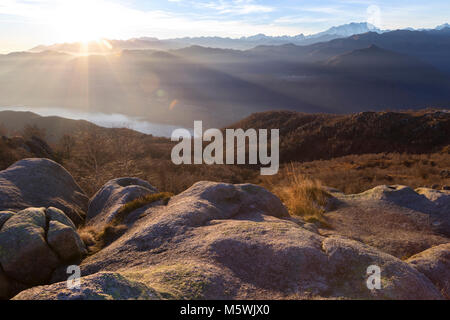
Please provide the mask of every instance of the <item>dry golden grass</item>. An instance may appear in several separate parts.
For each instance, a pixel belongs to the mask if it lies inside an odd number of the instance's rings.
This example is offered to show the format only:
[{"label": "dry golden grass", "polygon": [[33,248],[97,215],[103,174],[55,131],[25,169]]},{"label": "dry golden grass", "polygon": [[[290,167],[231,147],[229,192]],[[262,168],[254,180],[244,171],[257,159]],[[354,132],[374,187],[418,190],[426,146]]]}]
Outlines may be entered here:
[{"label": "dry golden grass", "polygon": [[117,225],[121,224],[130,213],[138,209],[147,205],[161,200],[163,205],[167,205],[169,201],[173,194],[168,192],[160,192],[162,193],[150,194],[146,195],[138,198],[123,205],[118,211],[111,222],[112,225]]},{"label": "dry golden grass", "polygon": [[324,215],[327,205],[331,196],[324,190],[322,184],[317,180],[309,179],[300,172],[292,165],[286,169],[284,181],[275,185],[269,186],[269,189],[277,195],[281,199],[288,209],[291,215],[302,217],[306,222],[320,222],[323,226],[327,225]]},{"label": "dry golden grass", "polygon": [[[413,188],[422,187],[435,187],[439,189],[446,185],[450,185],[450,177],[447,172],[450,170],[450,154],[442,152],[440,153],[415,155],[394,153],[381,154],[352,155],[328,160],[320,160],[294,164],[297,170],[309,178],[321,181],[323,185],[335,188],[347,194],[359,193],[380,185],[406,185]],[[283,170],[281,170],[280,175],[284,175]]]},{"label": "dry golden grass", "polygon": [[[177,194],[185,190],[197,182],[203,180],[231,183],[252,183],[266,185],[269,179],[273,185],[279,184],[286,179],[286,170],[289,170],[289,164],[283,165],[279,173],[268,179],[260,176],[258,167],[230,165],[174,165],[170,160],[170,152],[174,144],[166,139],[132,134],[125,130],[117,130],[106,133],[86,133],[75,136],[74,145],[70,145],[70,152],[59,152],[65,156],[62,163],[89,196],[93,195],[109,180],[122,176],[133,176],[147,181],[160,190],[164,190]],[[346,193],[360,193],[381,184],[402,184],[414,187],[425,187],[450,185],[450,178],[440,174],[444,170],[450,170],[450,146],[446,146],[439,152],[427,154],[409,154],[391,153],[352,155],[326,160],[294,163],[294,168],[310,179],[321,181],[324,185],[338,189]],[[68,144],[54,146],[55,150],[66,150]]]}]

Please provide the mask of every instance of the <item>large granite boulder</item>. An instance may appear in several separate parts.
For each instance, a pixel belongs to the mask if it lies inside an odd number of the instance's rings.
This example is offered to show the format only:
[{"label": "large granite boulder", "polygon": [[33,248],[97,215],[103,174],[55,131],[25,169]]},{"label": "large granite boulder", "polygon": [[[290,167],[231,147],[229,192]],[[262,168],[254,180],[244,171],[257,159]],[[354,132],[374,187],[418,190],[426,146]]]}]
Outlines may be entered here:
[{"label": "large granite boulder", "polygon": [[8,280],[8,288],[1,291],[10,292],[9,283],[17,282],[27,287],[48,283],[55,269],[68,263],[77,262],[86,254],[86,249],[77,232],[74,224],[60,209],[51,208],[28,208],[12,215],[6,220],[0,229],[0,276]]},{"label": "large granite boulder", "polygon": [[112,180],[106,183],[90,200],[86,220],[87,224],[99,227],[111,221],[121,206],[140,197],[157,192],[157,190],[147,182],[137,178],[126,177]]},{"label": "large granite boulder", "polygon": [[84,222],[84,217],[87,210],[88,198],[74,180],[70,173],[57,163],[48,159],[26,159],[17,162],[5,170],[0,172],[0,210],[4,210],[19,211],[31,207],[55,207],[64,211],[67,216],[78,226]]},{"label": "large granite boulder", "polygon": [[[429,279],[406,262],[360,242],[337,236],[325,237],[305,229],[290,219],[286,209],[278,198],[263,188],[253,185],[236,185],[208,182],[200,182],[173,198],[166,204],[148,207],[129,224],[129,228],[119,239],[81,262],[82,282],[87,281],[87,288],[94,290],[88,296],[64,290],[64,283],[34,288],[21,293],[16,299],[61,299],[100,298],[106,290],[101,286],[91,286],[91,280],[103,277],[105,271],[123,276],[121,283],[129,282],[130,291],[139,286],[145,292],[156,291],[156,296],[177,299],[294,299],[336,298],[351,299],[443,299],[442,294]],[[371,265],[380,268],[381,290],[367,287],[368,269]],[[140,294],[126,292],[120,288],[121,295],[106,295],[115,299],[133,299]]]},{"label": "large granite boulder", "polygon": [[58,266],[59,262],[58,258],[48,245],[46,238],[46,221],[45,210],[42,208],[31,208],[19,212],[9,219],[3,226],[0,231],[0,264],[7,275],[16,280],[31,285],[35,285],[45,283],[50,277],[54,269]]},{"label": "large granite boulder", "polygon": [[444,296],[448,299],[450,299],[450,243],[432,247],[431,248],[414,256],[407,260],[407,262],[430,279],[441,291]]}]

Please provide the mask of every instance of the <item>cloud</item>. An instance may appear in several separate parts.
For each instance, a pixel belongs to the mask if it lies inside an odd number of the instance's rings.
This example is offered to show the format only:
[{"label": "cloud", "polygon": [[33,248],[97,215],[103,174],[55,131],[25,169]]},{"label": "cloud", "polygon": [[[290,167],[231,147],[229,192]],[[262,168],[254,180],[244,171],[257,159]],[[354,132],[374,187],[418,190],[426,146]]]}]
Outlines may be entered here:
[{"label": "cloud", "polygon": [[[257,22],[249,18],[239,19],[238,15],[269,12],[274,9],[265,6],[261,6],[250,0],[221,1],[209,2],[210,9],[216,11],[217,15],[192,10],[188,12],[174,12],[159,10],[143,10],[128,6],[121,2],[105,0],[0,0],[0,13],[28,19],[29,23],[47,25],[52,31],[52,38],[43,40],[38,40],[45,43],[56,42],[67,42],[98,38],[124,39],[142,36],[155,36],[159,38],[168,38],[186,36],[208,36],[212,35],[236,37],[260,33],[273,34],[296,34],[298,30],[285,26],[277,26],[270,23]],[[231,14],[226,18],[222,17],[225,12]]]},{"label": "cloud", "polygon": [[222,14],[226,14],[243,15],[259,13],[267,13],[275,11],[275,8],[270,6],[260,5],[256,4],[254,0],[230,0],[228,1],[221,0],[205,3],[196,3],[201,7],[215,10]]},{"label": "cloud", "polygon": [[367,22],[377,27],[382,27],[382,21],[381,10],[379,6],[375,5],[370,5],[367,9]]}]

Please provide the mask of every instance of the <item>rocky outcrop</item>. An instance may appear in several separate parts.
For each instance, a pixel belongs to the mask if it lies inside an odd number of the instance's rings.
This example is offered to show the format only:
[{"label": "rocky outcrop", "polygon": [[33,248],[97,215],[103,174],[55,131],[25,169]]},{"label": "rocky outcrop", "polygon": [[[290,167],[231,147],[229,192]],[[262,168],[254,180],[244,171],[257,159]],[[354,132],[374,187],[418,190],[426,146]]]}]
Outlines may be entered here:
[{"label": "rocky outcrop", "polygon": [[2,298],[14,293],[13,287],[10,288],[10,284],[16,282],[20,283],[24,286],[31,286],[48,283],[54,270],[60,266],[77,260],[86,254],[86,250],[78,234],[72,221],[61,211],[55,208],[28,208],[10,216],[0,229],[0,255],[1,277],[5,279],[5,287],[0,289]]},{"label": "rocky outcrop", "polygon": [[[321,298],[374,299],[443,299],[442,295],[431,280],[404,261],[359,242],[338,236],[325,237],[305,229],[290,219],[287,210],[278,198],[263,188],[248,184],[240,185],[206,182],[199,182],[184,192],[172,198],[167,205],[160,204],[146,208],[130,222],[128,231],[104,249],[81,262],[82,280],[81,290],[67,291],[64,282],[30,289],[19,294],[15,299],[100,299],[104,298],[133,299],[143,296],[150,298],[195,299],[272,299],[276,298],[307,299]],[[375,265],[381,269],[381,290],[367,288],[368,268]]]},{"label": "rocky outcrop", "polygon": [[17,162],[5,170],[0,172],[0,210],[4,210],[19,211],[31,207],[54,207],[63,211],[77,226],[83,223],[85,214],[87,210],[88,198],[71,176],[62,166],[51,160],[45,159],[26,159]]},{"label": "rocky outcrop", "polygon": [[441,291],[444,296],[448,299],[450,299],[450,243],[448,244],[440,245],[429,249],[414,256],[407,260],[407,262],[430,279]]},{"label": "rocky outcrop", "polygon": [[326,214],[326,218],[332,229],[320,229],[321,234],[327,236],[334,234],[342,235],[365,243],[397,257],[404,259],[436,245],[449,243],[450,225],[450,192],[423,188],[415,190],[404,186],[380,186],[359,194],[347,195],[331,189],[327,190],[337,199],[339,204],[336,209]]},{"label": "rocky outcrop", "polygon": [[415,190],[407,186],[395,185],[392,186],[382,185],[357,195],[351,195],[347,198],[357,199],[374,200],[381,200],[419,212],[425,213],[430,215],[431,223],[439,230],[450,235],[450,218],[447,213],[450,212],[450,193],[444,190],[440,191],[428,188],[419,188]]},{"label": "rocky outcrop", "polygon": [[[136,178],[121,178],[110,181],[89,201],[67,171],[55,162],[44,159],[29,159],[20,161],[0,173],[0,298],[9,298],[18,293],[15,299],[321,299],[448,299],[449,241],[448,235],[449,209],[449,192],[422,188],[415,190],[400,186],[381,186],[357,195],[345,195],[333,189],[326,190],[333,195],[333,206],[324,216],[331,229],[291,218],[281,200],[262,187],[250,184],[233,185],[224,183],[200,182],[166,202],[158,201],[126,213],[120,234],[86,258],[86,249],[76,229],[83,221],[84,212],[87,212],[86,224],[100,232],[112,220],[123,205],[138,198],[158,191],[147,182]],[[65,279],[65,266],[76,263],[80,265],[82,276],[81,289],[67,289]],[[368,267],[379,267],[381,290],[367,287]]]},{"label": "rocky outcrop", "polygon": [[87,224],[99,227],[111,221],[121,206],[129,202],[145,195],[158,192],[157,190],[147,182],[137,178],[124,177],[126,178],[114,179],[105,184],[93,197],[90,201],[86,220]]}]

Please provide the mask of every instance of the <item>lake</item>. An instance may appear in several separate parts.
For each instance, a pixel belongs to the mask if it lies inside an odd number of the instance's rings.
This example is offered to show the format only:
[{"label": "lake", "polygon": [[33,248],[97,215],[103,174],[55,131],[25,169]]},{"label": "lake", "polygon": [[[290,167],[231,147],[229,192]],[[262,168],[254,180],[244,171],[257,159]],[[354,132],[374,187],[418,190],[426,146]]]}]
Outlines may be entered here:
[{"label": "lake", "polygon": [[[41,116],[57,116],[69,119],[78,120],[85,120],[93,123],[99,126],[110,128],[128,128],[143,133],[161,137],[171,137],[172,132],[176,129],[181,128],[178,126],[154,123],[136,117],[132,117],[122,114],[91,113],[64,109],[60,108],[38,108],[16,107],[0,107],[0,111],[4,111],[8,110],[15,111],[27,111],[32,112]],[[188,130],[192,132],[194,130]]]}]

